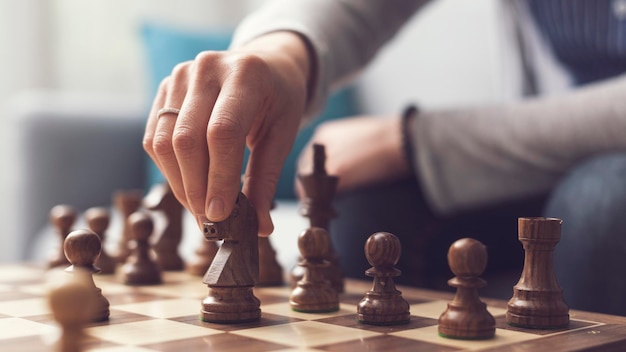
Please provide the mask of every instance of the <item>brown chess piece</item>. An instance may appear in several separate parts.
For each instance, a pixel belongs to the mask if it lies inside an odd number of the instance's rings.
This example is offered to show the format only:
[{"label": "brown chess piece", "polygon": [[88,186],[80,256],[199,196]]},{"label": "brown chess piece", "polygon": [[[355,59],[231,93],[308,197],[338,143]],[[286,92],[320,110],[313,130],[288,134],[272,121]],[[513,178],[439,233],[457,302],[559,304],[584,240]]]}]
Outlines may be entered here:
[{"label": "brown chess piece", "polygon": [[106,253],[104,244],[106,237],[106,231],[110,222],[110,214],[107,208],[99,207],[94,207],[89,209],[85,213],[85,217],[88,227],[99,236],[103,245],[101,253],[95,264],[95,265],[101,269],[99,273],[105,275],[114,274],[117,265],[117,261]]},{"label": "brown chess piece", "polygon": [[66,266],[70,264],[67,259],[64,253],[63,246],[65,239],[70,232],[78,214],[74,207],[67,205],[57,205],[52,208],[49,215],[51,224],[52,224],[58,237],[58,245],[52,254],[48,261],[48,267],[50,268]]},{"label": "brown chess piece", "polygon": [[163,183],[154,185],[143,200],[144,207],[156,213],[164,216],[166,221],[166,226],[156,242],[152,247],[156,255],[156,259],[162,270],[169,271],[182,271],[185,266],[184,262],[178,251],[179,246],[182,239],[183,228],[182,221],[184,208],[176,198],[168,183]]},{"label": "brown chess piece", "polygon": [[553,261],[553,250],[560,239],[562,219],[553,218],[518,218],[518,237],[525,250],[525,258],[523,270],[519,281],[514,287],[514,294],[508,303],[506,316],[506,320],[509,324],[526,328],[553,329],[563,328],[569,326],[569,308],[563,299],[563,292],[558,283],[554,272]]},{"label": "brown chess piece", "polygon": [[330,263],[326,260],[330,245],[330,239],[326,229],[313,227],[306,230],[298,237],[298,246],[303,260],[298,264],[304,268],[303,278],[298,281],[297,285],[292,291],[290,298],[290,305],[293,310],[303,312],[329,312],[339,310],[339,301],[338,294],[331,285],[330,281],[325,278],[326,269]]},{"label": "brown chess piece", "polygon": [[131,231],[127,220],[130,215],[139,209],[142,203],[143,193],[141,190],[121,190],[123,191],[118,191],[113,194],[113,203],[114,207],[120,216],[122,225],[122,231],[118,241],[117,250],[115,257],[119,263],[124,263],[130,254],[129,242],[131,241]]},{"label": "brown chess piece", "polygon": [[200,276],[204,276],[209,268],[219,249],[217,242],[213,241],[208,241],[203,237],[200,245],[194,252],[193,256],[187,260],[185,267],[185,271],[193,275]]},{"label": "brown chess piece", "polygon": [[90,273],[79,268],[75,268],[72,280],[68,280],[52,288],[48,294],[48,302],[54,318],[61,328],[61,335],[55,346],[55,351],[60,352],[78,352],[83,351],[83,344],[85,337],[83,330],[84,326],[89,323],[93,313],[96,298],[93,294],[93,290],[90,286],[88,277]]},{"label": "brown chess piece", "polygon": [[243,193],[239,193],[235,206],[231,214],[226,220],[219,222],[205,222],[203,231],[206,239],[210,241],[224,240],[203,280],[209,289],[207,296],[202,302],[201,319],[208,322],[217,323],[239,323],[259,320],[261,316],[260,302],[253,292],[253,288],[258,278],[259,271],[258,244],[258,221],[255,209]]},{"label": "brown chess piece", "polygon": [[[86,229],[79,229],[71,232],[66,238],[64,242],[64,251],[71,266],[65,269],[66,272],[73,273],[77,270],[87,271],[91,274],[97,273],[101,270],[94,265],[102,249],[102,244],[99,236],[93,231]],[[105,321],[109,319],[109,302],[102,294],[101,289],[96,287],[92,275],[88,275],[87,280],[95,300],[93,313],[90,320],[94,322]]]},{"label": "brown chess piece", "polygon": [[[259,257],[259,278],[256,286],[272,287],[270,286],[283,286],[283,270],[276,257],[276,252],[272,246],[271,241],[269,237],[258,237]],[[276,203],[272,202],[271,210],[276,207]]]},{"label": "brown chess piece", "polygon": [[487,263],[487,251],[485,246],[479,241],[469,238],[464,238],[454,242],[448,252],[448,262],[451,270],[456,276],[448,281],[449,285],[458,289],[453,300],[449,302],[446,310],[439,318],[438,332],[440,336],[459,339],[485,339],[492,338],[495,333],[495,318],[486,310],[486,304],[481,301],[478,294],[478,289],[485,286],[486,282],[481,277]]},{"label": "brown chess piece", "polygon": [[408,302],[403,299],[401,292],[396,289],[393,277],[400,276],[400,270],[394,267],[400,258],[401,246],[399,239],[393,234],[386,232],[378,232],[369,237],[365,245],[365,256],[372,267],[364,273],[368,276],[373,277],[373,286],[371,290],[365,293],[364,297],[357,306],[357,317],[359,322],[374,325],[390,325],[405,324],[410,322],[410,310]]},{"label": "brown chess piece", "polygon": [[[305,175],[297,175],[298,180],[303,189],[304,195],[301,205],[301,214],[310,219],[310,227],[318,227],[329,231],[331,219],[337,216],[333,203],[339,181],[337,176],[328,175],[325,167],[326,157],[324,145],[313,144],[313,173]],[[343,275],[340,269],[339,258],[330,241],[330,245],[327,258],[330,263],[326,270],[326,276],[335,290],[339,293],[344,292],[344,286]],[[302,268],[297,265],[292,269],[290,276],[290,285],[293,288],[303,275]]]},{"label": "brown chess piece", "polygon": [[130,246],[131,252],[122,268],[123,278],[124,283],[128,285],[154,285],[162,283],[161,270],[154,258],[150,246],[149,239],[152,234],[154,228],[153,221],[149,214],[144,211],[137,211],[129,216],[128,221],[132,238]]},{"label": "brown chess piece", "polygon": [[276,259],[276,253],[271,244],[269,237],[258,237],[259,259],[259,277],[257,285],[266,287],[271,286],[283,286],[283,273],[282,268]]}]

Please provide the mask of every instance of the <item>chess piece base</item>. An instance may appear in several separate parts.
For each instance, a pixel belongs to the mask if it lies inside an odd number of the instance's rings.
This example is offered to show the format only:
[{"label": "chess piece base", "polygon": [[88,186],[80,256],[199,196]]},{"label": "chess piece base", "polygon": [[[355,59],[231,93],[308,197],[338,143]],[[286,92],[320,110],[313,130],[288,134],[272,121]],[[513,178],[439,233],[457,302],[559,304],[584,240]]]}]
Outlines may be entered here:
[{"label": "chess piece base", "polygon": [[410,322],[410,311],[408,302],[403,299],[399,291],[391,293],[380,294],[375,292],[369,291],[359,303],[357,307],[357,318],[360,323],[375,325],[395,325],[406,324]]},{"label": "chess piece base", "polygon": [[[324,268],[325,275],[323,276],[329,280],[333,289],[338,293],[342,293],[345,292],[343,275],[339,269],[338,265],[332,265],[325,269]],[[290,272],[289,277],[289,285],[293,290],[297,285],[298,281],[302,279],[304,275],[304,268],[299,265],[295,265]]]},{"label": "chess piece base", "polygon": [[469,307],[466,307],[449,303],[446,311],[439,318],[438,332],[440,336],[448,338],[459,339],[469,339],[476,340],[493,338],[495,334],[495,318],[488,312],[484,303],[480,302],[480,304],[476,304]]},{"label": "chess piece base", "polygon": [[123,276],[123,280],[124,284],[129,285],[157,285],[162,283],[161,273],[155,267],[146,265],[138,268],[131,264],[127,262],[122,268]]},{"label": "chess piece base", "polygon": [[202,302],[201,319],[206,322],[222,324],[251,322],[259,320],[261,316],[260,301],[253,293],[252,286],[234,287],[221,287],[209,286],[209,291],[207,296]]},{"label": "chess piece base", "polygon": [[506,317],[507,323],[514,326],[537,329],[555,329],[564,328],[569,325],[569,308],[563,300],[562,290],[550,291],[530,291],[514,287],[514,296],[508,303]]},{"label": "chess piece base", "polygon": [[339,310],[339,300],[337,292],[328,285],[316,286],[310,283],[306,283],[300,282],[296,288],[292,291],[289,302],[292,310],[300,312],[312,313],[331,312]]},{"label": "chess piece base", "polygon": [[110,312],[109,307],[110,305],[108,300],[103,296],[100,288],[96,288],[95,292],[96,300],[92,318],[90,320],[93,322],[101,322],[109,320]]}]

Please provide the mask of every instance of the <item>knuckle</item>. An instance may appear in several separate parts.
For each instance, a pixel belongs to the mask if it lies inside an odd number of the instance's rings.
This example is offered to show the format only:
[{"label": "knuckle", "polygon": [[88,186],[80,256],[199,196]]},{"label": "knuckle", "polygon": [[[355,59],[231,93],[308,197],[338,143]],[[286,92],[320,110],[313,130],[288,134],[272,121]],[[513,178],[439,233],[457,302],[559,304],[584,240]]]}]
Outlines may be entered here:
[{"label": "knuckle", "polygon": [[270,68],[266,61],[260,57],[254,54],[244,54],[233,57],[230,63],[232,74],[234,79],[243,80],[249,84],[251,82],[262,83],[266,83],[270,82]]},{"label": "knuckle", "polygon": [[215,70],[215,67],[219,65],[222,59],[222,54],[218,52],[214,51],[203,51],[196,56],[194,60],[194,64],[196,72],[201,76]]},{"label": "knuckle", "polygon": [[264,72],[269,69],[268,65],[262,58],[257,55],[253,54],[247,54],[234,57],[232,65],[239,71],[246,72]]},{"label": "knuckle", "polygon": [[216,63],[221,60],[221,58],[223,54],[219,51],[215,51],[207,50],[208,51],[203,51],[197,54],[194,60],[194,62],[198,65],[211,65]]},{"label": "knuckle", "polygon": [[145,151],[149,153],[151,153],[153,152],[153,148],[154,138],[151,136],[144,136],[144,138],[142,140],[142,146]]},{"label": "knuckle", "polygon": [[198,144],[196,136],[189,129],[185,129],[181,128],[176,130],[174,134],[172,142],[174,150],[181,152],[187,152],[193,150]]},{"label": "knuckle", "polygon": [[152,149],[155,155],[159,156],[170,155],[173,151],[171,138],[165,135],[161,134],[157,134],[153,139],[152,145]]},{"label": "knuckle", "polygon": [[186,73],[190,64],[189,62],[182,62],[177,64],[173,67],[171,75],[173,76],[177,76]]},{"label": "knuckle", "polygon": [[207,140],[211,141],[234,140],[240,139],[245,137],[245,132],[244,132],[240,122],[234,117],[223,111],[219,116],[216,116],[212,119],[210,121],[207,132]]}]

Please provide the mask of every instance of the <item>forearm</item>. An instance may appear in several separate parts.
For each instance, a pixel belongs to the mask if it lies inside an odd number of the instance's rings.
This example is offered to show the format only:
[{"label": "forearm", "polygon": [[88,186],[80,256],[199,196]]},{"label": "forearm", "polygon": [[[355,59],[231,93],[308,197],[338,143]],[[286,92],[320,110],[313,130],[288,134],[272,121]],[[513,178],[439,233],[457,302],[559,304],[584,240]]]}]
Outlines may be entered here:
[{"label": "forearm", "polygon": [[370,61],[380,47],[395,34],[405,21],[427,1],[422,0],[310,0],[279,0],[271,2],[242,22],[236,32],[232,47],[237,47],[267,33],[275,31],[291,31],[303,36],[310,46],[312,53],[310,100],[307,111],[308,116],[318,112],[325,102],[330,90],[346,82],[357,71]]},{"label": "forearm", "polygon": [[415,166],[422,186],[434,209],[441,213],[448,213],[467,208],[546,192],[576,163],[597,153],[626,149],[626,76],[620,76],[612,80],[589,86],[559,97],[528,100],[509,106],[426,112],[422,113],[412,126]]}]

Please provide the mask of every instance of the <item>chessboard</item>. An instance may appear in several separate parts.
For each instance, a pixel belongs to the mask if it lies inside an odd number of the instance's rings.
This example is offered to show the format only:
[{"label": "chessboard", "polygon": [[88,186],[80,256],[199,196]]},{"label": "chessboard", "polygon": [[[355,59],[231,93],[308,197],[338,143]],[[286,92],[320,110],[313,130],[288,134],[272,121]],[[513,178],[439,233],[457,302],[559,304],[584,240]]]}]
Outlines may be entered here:
[{"label": "chessboard", "polygon": [[[368,281],[347,280],[344,293],[340,294],[340,310],[328,313],[305,313],[292,311],[288,302],[290,290],[287,286],[279,287],[255,288],[255,294],[261,301],[262,315],[260,321],[238,324],[214,324],[201,321],[199,317],[200,301],[207,295],[207,289],[199,277],[180,272],[164,272],[163,284],[148,286],[126,286],[116,275],[95,275],[95,282],[110,302],[110,321],[89,324],[85,330],[87,336],[86,351],[127,351],[271,351],[405,351],[409,350],[432,351],[626,351],[626,317],[622,317],[570,310],[570,327],[557,330],[535,330],[509,326],[505,321],[506,302],[484,299],[490,312],[496,318],[496,333],[494,338],[486,340],[459,340],[440,337],[437,331],[438,318],[445,309],[452,294],[398,286],[410,305],[411,319],[407,325],[379,326],[361,324],[357,321],[356,306],[371,285]],[[0,344],[2,351],[50,351],[59,333],[46,302],[47,287],[56,275],[69,275],[63,272],[49,271],[34,265],[0,265]]]}]

